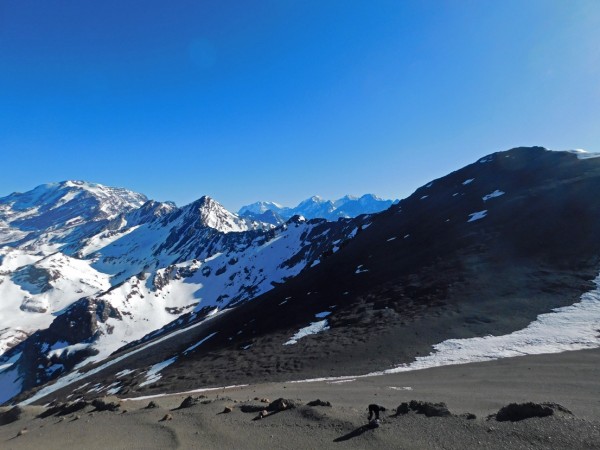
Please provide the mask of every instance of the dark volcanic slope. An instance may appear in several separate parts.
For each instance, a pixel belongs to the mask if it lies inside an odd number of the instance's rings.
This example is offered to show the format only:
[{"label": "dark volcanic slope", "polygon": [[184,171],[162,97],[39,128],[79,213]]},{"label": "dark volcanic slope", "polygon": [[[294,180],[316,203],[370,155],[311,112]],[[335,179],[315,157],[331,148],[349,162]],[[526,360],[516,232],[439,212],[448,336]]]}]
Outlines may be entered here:
[{"label": "dark volcanic slope", "polygon": [[[538,147],[499,152],[427,185],[387,211],[373,217],[372,223],[336,253],[323,256],[320,264],[253,301],[123,361],[89,379],[109,385],[112,373],[128,368],[144,368],[164,360],[210,334],[217,334],[163,370],[160,382],[141,388],[142,371],[121,378],[125,386],[120,395],[182,390],[194,387],[298,378],[365,373],[413,360],[415,356],[429,353],[432,345],[446,339],[491,334],[504,334],[524,327],[539,314],[577,301],[600,271],[600,196],[600,159],[579,159],[572,153],[547,151]],[[328,331],[299,340],[296,345],[282,345],[300,328],[315,320],[315,313],[330,311]],[[485,217],[470,222],[471,214],[484,211]]]}]

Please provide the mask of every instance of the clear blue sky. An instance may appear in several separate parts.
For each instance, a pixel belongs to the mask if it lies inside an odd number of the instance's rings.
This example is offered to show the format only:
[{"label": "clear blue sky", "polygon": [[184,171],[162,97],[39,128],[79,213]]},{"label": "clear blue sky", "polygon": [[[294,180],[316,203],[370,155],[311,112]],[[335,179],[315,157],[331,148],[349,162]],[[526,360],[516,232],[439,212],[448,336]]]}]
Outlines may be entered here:
[{"label": "clear blue sky", "polygon": [[432,1],[222,0],[214,1],[100,0],[44,1],[6,0],[0,1],[0,196],[52,181],[80,179],[133,189],[156,199],[185,204],[207,193],[231,209],[261,199],[293,204],[315,193],[328,198],[371,192],[387,198],[404,197],[419,186],[490,153],[521,145],[541,145],[556,149],[582,148],[600,152],[600,1],[553,0]]}]

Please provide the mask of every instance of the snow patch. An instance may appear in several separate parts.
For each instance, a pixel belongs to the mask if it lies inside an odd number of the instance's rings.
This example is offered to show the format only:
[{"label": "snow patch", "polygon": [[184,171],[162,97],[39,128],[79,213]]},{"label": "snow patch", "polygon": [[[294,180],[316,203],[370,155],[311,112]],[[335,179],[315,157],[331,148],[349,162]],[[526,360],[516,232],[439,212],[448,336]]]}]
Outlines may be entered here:
[{"label": "snow patch", "polygon": [[191,346],[184,351],[183,353],[186,354],[190,352],[195,349],[206,341],[213,337],[213,336],[217,334],[217,332],[213,332],[213,333],[207,336]]},{"label": "snow patch", "polygon": [[484,211],[481,211],[469,214],[470,219],[466,222],[473,222],[484,218],[487,214],[487,210],[482,210]]},{"label": "snow patch", "polygon": [[172,364],[176,361],[177,357],[173,357],[169,359],[156,364],[150,367],[146,375],[146,380],[139,385],[140,387],[148,385],[153,383],[159,380],[163,376],[158,373],[165,368]]},{"label": "snow patch", "polygon": [[302,328],[287,341],[282,345],[292,345],[297,343],[299,339],[325,331],[329,329],[328,322],[327,320],[321,320],[323,321],[312,322],[306,327]]},{"label": "snow patch", "polygon": [[493,198],[499,197],[505,194],[505,192],[499,190],[495,190],[495,191],[482,197],[482,198],[484,202]]}]

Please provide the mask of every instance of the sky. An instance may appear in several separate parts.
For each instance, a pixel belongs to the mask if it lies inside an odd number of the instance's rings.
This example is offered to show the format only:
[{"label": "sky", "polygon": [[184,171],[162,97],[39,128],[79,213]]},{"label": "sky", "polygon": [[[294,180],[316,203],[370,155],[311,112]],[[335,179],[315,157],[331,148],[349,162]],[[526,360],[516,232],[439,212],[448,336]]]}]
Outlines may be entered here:
[{"label": "sky", "polygon": [[292,206],[314,194],[333,199],[349,194],[373,193],[385,198],[404,198],[422,185],[493,152],[524,145],[539,145],[556,150],[581,148],[600,153],[600,1],[568,0],[437,0],[433,1],[275,0],[163,1],[151,0],[53,1],[1,0],[0,9],[0,197],[48,182],[77,179],[133,189],[154,199],[185,204],[207,194],[231,210],[258,200],[269,200]]}]

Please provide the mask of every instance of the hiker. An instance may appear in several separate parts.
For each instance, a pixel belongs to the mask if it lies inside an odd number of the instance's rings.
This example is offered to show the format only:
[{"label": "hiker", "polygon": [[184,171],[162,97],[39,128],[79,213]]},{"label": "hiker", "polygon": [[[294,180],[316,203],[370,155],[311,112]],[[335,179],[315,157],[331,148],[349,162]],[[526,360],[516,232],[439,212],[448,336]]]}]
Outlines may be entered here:
[{"label": "hiker", "polygon": [[379,422],[379,413],[386,410],[385,407],[375,404],[370,404],[368,407],[369,414],[368,417],[369,422],[371,422],[373,418],[373,416],[375,421]]}]

